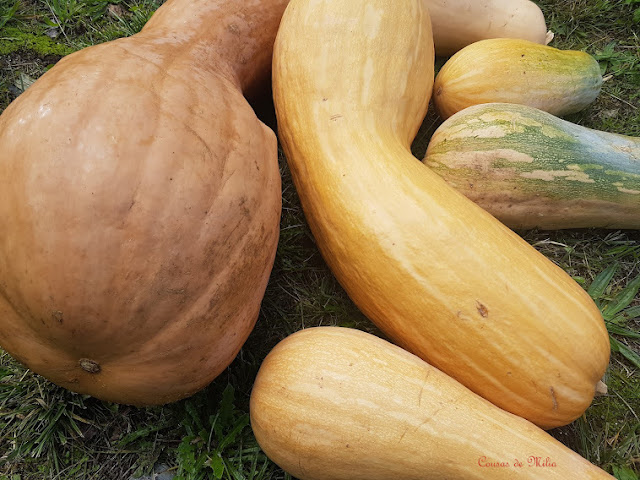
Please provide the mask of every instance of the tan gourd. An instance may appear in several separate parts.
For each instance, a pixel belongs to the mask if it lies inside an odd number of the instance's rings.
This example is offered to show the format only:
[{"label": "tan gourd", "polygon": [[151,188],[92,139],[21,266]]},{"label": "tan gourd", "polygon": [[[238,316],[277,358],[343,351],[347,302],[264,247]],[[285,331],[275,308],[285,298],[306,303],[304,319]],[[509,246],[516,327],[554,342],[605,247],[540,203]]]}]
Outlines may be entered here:
[{"label": "tan gourd", "polygon": [[272,460],[295,477],[304,480],[510,480],[514,479],[577,480],[614,479],[610,475],[592,464],[531,423],[496,407],[422,360],[383,340],[360,331],[335,327],[320,327],[300,331],[280,342],[264,360],[255,382],[251,397],[251,425],[261,447]]},{"label": "tan gourd", "polygon": [[274,258],[278,236],[281,194],[275,134],[258,120],[242,93],[254,91],[268,80],[273,42],[287,0],[232,1],[228,0],[171,0],[162,6],[138,35],[88,48],[63,59],[6,109],[0,122],[0,345],[27,366],[63,387],[111,401],[141,405],[166,403],[189,395],[206,385],[230,364],[254,326]]},{"label": "tan gourd", "polygon": [[440,56],[448,56],[468,45],[484,39],[497,38],[517,38],[527,40],[541,44],[545,44],[548,40],[545,19],[541,10],[536,4],[529,0],[426,0],[432,20],[436,54]]},{"label": "tan gourd", "polygon": [[394,341],[447,373],[477,393],[501,407],[548,428],[568,423],[584,413],[608,364],[610,342],[599,310],[577,282],[501,223],[453,189],[410,154],[410,144],[423,119],[433,83],[433,45],[426,1],[408,0],[400,10],[395,0],[293,0],[285,12],[274,50],[274,90],[280,137],[305,214],[323,257],[356,305]]}]

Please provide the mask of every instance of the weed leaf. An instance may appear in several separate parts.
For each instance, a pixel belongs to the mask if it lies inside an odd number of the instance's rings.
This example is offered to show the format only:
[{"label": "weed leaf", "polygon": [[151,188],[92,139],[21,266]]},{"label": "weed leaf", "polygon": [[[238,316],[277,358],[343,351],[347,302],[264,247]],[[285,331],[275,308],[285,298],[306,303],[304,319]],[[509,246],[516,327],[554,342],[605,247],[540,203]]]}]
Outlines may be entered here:
[{"label": "weed leaf", "polygon": [[628,320],[632,320],[640,317],[640,305],[632,307],[631,307],[624,311],[625,314]]},{"label": "weed leaf", "polygon": [[603,312],[604,319],[612,319],[614,316],[627,307],[633,302],[640,290],[640,275],[626,285],[626,287],[617,295],[613,301],[604,307]]},{"label": "weed leaf", "polygon": [[639,480],[638,476],[628,467],[623,467],[613,466],[613,472],[616,479],[621,480]]},{"label": "weed leaf", "polygon": [[118,442],[118,446],[122,448],[123,447],[137,440],[137,439],[146,437],[153,433],[157,432],[166,428],[171,425],[167,423],[156,425],[150,425],[136,430],[123,436]]},{"label": "weed leaf", "polygon": [[249,415],[245,414],[240,417],[236,422],[231,431],[220,443],[218,449],[222,450],[231,444],[235,442],[237,436],[243,429],[249,425],[250,421]]},{"label": "weed leaf", "polygon": [[634,339],[640,339],[640,333],[622,326],[613,323],[607,322],[607,329],[609,333],[626,337]]},{"label": "weed leaf", "polygon": [[185,402],[185,409],[190,419],[192,420],[196,427],[196,431],[204,430],[204,426],[199,413],[191,398]]},{"label": "weed leaf", "polygon": [[20,4],[19,0],[16,0],[12,6],[5,10],[0,10],[0,28],[4,27],[14,16],[18,9]]},{"label": "weed leaf", "polygon": [[614,338],[610,337],[611,351],[619,353],[623,356],[636,367],[640,369],[640,356],[636,352],[632,350],[626,345],[620,342]]},{"label": "weed leaf", "polygon": [[598,274],[589,287],[587,291],[590,296],[596,301],[600,300],[604,294],[605,290],[613,278],[618,268],[618,263],[613,263],[608,267],[604,270]]},{"label": "weed leaf", "polygon": [[222,479],[224,473],[225,467],[224,463],[219,453],[215,453],[212,457],[209,458],[209,463],[212,470],[213,474],[216,479]]}]

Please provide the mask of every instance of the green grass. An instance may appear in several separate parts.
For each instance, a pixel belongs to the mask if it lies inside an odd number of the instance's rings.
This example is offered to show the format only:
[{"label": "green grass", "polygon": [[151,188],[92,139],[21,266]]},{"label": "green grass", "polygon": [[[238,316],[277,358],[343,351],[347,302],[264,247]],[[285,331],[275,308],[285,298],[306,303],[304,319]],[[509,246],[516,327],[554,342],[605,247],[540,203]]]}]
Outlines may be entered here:
[{"label": "green grass", "polygon": [[[155,464],[166,464],[181,479],[226,479],[287,480],[291,478],[265,458],[253,438],[247,415],[251,385],[263,358],[280,339],[301,328],[318,325],[342,325],[380,333],[355,307],[330,272],[319,253],[307,225],[285,161],[281,155],[280,162],[283,181],[283,209],[280,240],[275,263],[256,328],[233,364],[207,388],[190,398],[167,406],[141,409],[111,404],[63,390],[25,369],[6,354],[0,354],[0,480],[119,480],[152,472]],[[640,231],[575,230],[551,232],[536,231],[520,232],[526,240],[572,275],[594,298],[606,316],[614,351],[606,378],[609,394],[599,397],[580,419],[568,426],[550,432],[560,441],[621,479],[637,479],[640,474],[640,369],[637,356],[640,351],[640,299],[637,291],[640,273]],[[65,54],[84,47],[137,32],[161,2],[150,0],[125,1],[85,0],[0,0],[0,112],[20,93],[20,79],[37,78]],[[597,58],[607,79],[598,102],[586,110],[569,118],[578,124],[622,134],[640,136],[640,0],[539,0],[551,28],[556,34],[552,46],[585,50]],[[430,111],[412,147],[421,159],[430,136],[441,121]],[[272,122],[273,114],[268,106],[259,108],[266,122]]]},{"label": "green grass", "polygon": [[637,13],[640,9],[640,3],[635,0],[569,0],[562,2],[555,0],[542,0],[537,2],[545,12],[549,27],[556,35],[551,45],[558,48],[583,50],[593,55],[599,62],[606,79],[600,97],[593,107],[567,118],[588,127],[634,136],[640,136],[640,19]]},{"label": "green grass", "polygon": [[8,0],[3,0],[0,3],[0,28],[4,27],[6,24],[16,17],[20,4],[19,0],[7,1]]}]

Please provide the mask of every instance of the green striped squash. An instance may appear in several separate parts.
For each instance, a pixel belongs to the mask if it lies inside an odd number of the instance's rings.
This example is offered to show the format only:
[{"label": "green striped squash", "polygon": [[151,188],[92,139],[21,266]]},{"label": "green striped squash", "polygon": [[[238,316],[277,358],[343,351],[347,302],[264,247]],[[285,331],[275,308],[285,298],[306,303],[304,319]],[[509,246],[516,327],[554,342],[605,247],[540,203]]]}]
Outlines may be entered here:
[{"label": "green striped squash", "polygon": [[431,139],[424,162],[452,186],[511,228],[530,228],[553,229],[591,227],[640,229],[640,138],[614,134],[586,128],[558,118],[550,114],[528,106],[502,103],[493,103],[469,107],[452,116],[440,126]]}]

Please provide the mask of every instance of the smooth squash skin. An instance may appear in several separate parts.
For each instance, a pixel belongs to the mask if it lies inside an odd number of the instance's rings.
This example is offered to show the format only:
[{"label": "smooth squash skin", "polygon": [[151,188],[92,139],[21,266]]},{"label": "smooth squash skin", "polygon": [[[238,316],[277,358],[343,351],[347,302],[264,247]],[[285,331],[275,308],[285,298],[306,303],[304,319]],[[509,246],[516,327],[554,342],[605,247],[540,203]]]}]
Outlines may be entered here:
[{"label": "smooth squash skin", "polygon": [[205,386],[230,364],[254,326],[276,252],[281,204],[281,191],[275,134],[258,120],[243,95],[268,81],[273,41],[287,1],[171,0],[163,5],[138,35],[88,48],[64,58],[5,110],[0,119],[0,346],[34,371],[67,389],[111,401],[137,405],[162,404],[184,398]]},{"label": "smooth squash skin", "polygon": [[544,16],[540,8],[530,0],[426,0],[432,21],[436,55],[441,56],[449,56],[461,49],[477,41],[494,38],[515,38],[527,40],[541,44],[545,44],[547,40],[547,29]]},{"label": "smooth squash skin", "polygon": [[280,342],[264,360],[254,384],[250,402],[251,425],[260,446],[271,459],[292,475],[302,480],[510,480],[514,479],[577,480],[614,479],[610,475],[595,466],[528,421],[500,409],[417,357],[379,338],[357,330],[334,327],[319,327],[300,331]]},{"label": "smooth squash skin", "polygon": [[451,187],[410,153],[410,145],[424,117],[433,82],[434,60],[427,1],[411,0],[400,10],[394,0],[293,0],[286,11],[274,47],[274,94],[280,137],[305,214],[322,255],[355,304],[391,339],[501,407],[546,428],[567,424],[584,413],[609,362],[609,339],[600,312],[586,293],[573,279],[500,222]]},{"label": "smooth squash skin", "polygon": [[469,106],[485,103],[500,102],[528,105],[545,111],[557,116],[562,116],[577,112],[589,106],[599,95],[603,80],[598,62],[586,52],[571,50],[562,50],[521,39],[497,38],[476,42],[460,50],[443,65],[435,79],[433,98],[438,113],[444,119]]},{"label": "smooth squash skin", "polygon": [[550,229],[595,227],[601,228],[640,229],[640,139],[586,128],[558,118],[535,108],[511,104],[485,104],[468,108],[451,117],[438,128],[430,140],[424,162],[452,186],[510,227],[517,229],[539,228]]}]

